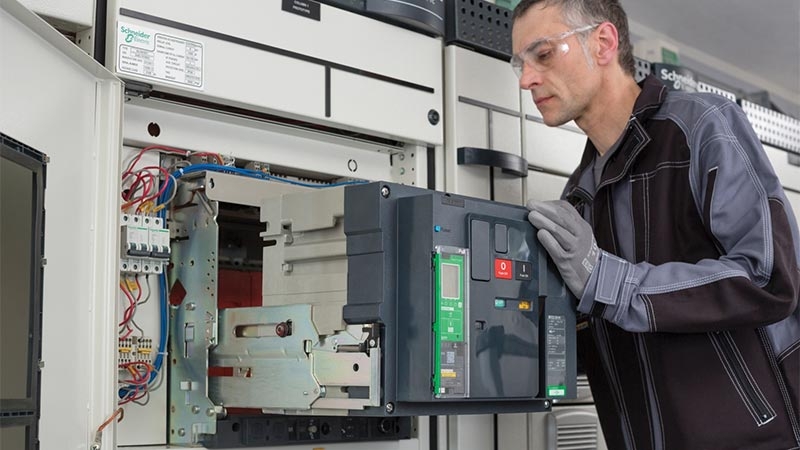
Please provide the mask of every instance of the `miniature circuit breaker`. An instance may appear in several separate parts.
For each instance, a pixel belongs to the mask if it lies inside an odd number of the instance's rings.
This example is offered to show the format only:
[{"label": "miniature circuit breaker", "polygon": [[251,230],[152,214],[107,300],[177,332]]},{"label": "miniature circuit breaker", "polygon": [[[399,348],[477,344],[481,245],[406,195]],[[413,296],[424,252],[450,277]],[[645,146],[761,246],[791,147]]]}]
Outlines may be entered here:
[{"label": "miniature circuit breaker", "polygon": [[120,218],[121,226],[121,249],[120,272],[127,273],[159,274],[163,272],[165,263],[169,261],[170,255],[170,241],[169,232],[162,218],[152,216],[128,214],[122,214]]}]

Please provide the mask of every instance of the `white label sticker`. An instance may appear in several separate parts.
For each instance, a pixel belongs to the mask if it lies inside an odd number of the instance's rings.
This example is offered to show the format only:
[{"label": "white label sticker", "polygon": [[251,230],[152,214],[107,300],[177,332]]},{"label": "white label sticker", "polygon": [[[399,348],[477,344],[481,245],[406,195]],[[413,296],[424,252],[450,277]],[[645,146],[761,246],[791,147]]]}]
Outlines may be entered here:
[{"label": "white label sticker", "polygon": [[117,27],[118,56],[117,61],[117,68],[119,72],[132,74],[156,80],[180,85],[197,89],[203,89],[203,44],[135,25],[118,22]]}]

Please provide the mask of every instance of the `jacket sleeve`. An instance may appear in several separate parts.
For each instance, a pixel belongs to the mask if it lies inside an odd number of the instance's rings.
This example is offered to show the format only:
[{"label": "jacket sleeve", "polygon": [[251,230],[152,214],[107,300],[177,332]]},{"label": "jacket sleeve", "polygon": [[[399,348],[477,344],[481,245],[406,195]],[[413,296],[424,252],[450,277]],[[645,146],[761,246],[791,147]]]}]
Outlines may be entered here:
[{"label": "jacket sleeve", "polygon": [[712,235],[721,256],[717,259],[703,259],[693,264],[676,262],[654,265],[644,262],[635,264],[603,251],[578,306],[579,311],[603,318],[631,332],[704,332],[743,327],[758,327],[782,320],[797,309],[800,286],[798,230],[790,205],[759,141],[740,108],[732,102],[709,104],[700,120],[688,127],[684,124],[691,155],[690,181],[696,206]]}]

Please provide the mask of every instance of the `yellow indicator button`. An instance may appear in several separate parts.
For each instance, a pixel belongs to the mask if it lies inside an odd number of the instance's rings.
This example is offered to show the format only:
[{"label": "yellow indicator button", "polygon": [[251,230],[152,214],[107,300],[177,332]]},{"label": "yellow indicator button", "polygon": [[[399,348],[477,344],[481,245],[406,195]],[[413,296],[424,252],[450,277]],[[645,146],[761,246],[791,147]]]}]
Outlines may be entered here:
[{"label": "yellow indicator button", "polygon": [[531,304],[529,301],[521,300],[518,304],[518,309],[521,310],[531,310]]}]

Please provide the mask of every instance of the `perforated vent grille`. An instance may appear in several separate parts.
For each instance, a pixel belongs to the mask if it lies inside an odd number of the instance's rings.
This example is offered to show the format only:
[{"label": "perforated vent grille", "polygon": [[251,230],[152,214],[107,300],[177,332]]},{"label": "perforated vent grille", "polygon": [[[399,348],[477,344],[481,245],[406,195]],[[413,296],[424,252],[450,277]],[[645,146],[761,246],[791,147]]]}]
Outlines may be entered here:
[{"label": "perforated vent grille", "polygon": [[697,87],[697,92],[708,92],[717,94],[727,98],[735,102],[737,97],[731,92],[703,82],[698,82]]},{"label": "perforated vent grille", "polygon": [[651,63],[645,60],[639,58],[635,58],[635,79],[637,83],[643,81],[651,72]]},{"label": "perforated vent grille", "polygon": [[557,450],[596,450],[598,445],[597,441],[598,430],[596,424],[583,424],[579,425],[559,425],[557,432]]},{"label": "perforated vent grille", "polygon": [[452,0],[447,2],[446,22],[446,43],[451,44],[458,44],[499,59],[509,60],[511,56],[511,19],[512,11],[481,0]]},{"label": "perforated vent grille", "polygon": [[800,154],[800,120],[795,119],[746,100],[741,100],[741,106],[760,140],[764,143],[796,153]]}]

